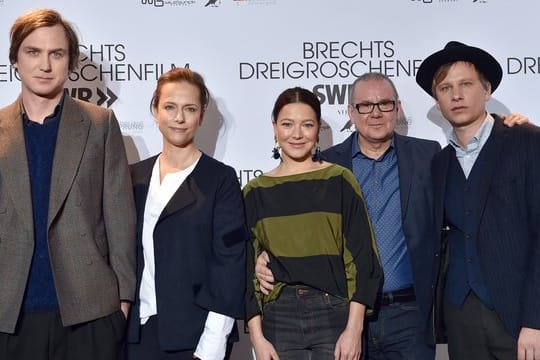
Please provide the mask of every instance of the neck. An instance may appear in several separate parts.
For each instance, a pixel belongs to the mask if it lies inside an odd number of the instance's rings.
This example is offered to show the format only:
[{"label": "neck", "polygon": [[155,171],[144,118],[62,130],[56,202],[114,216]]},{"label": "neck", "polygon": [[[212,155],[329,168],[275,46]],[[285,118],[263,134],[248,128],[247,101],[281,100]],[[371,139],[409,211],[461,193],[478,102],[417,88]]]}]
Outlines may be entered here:
[{"label": "neck", "polygon": [[45,118],[53,113],[56,106],[59,103],[62,96],[62,93],[50,98],[38,96],[33,94],[29,94],[23,90],[22,95],[22,100],[25,112],[30,120],[37,122],[42,124]]},{"label": "neck", "polygon": [[471,123],[467,125],[453,128],[455,132],[458,142],[462,147],[466,149],[468,145],[471,140],[475,135],[484,122],[486,118],[486,113],[482,117]]},{"label": "neck", "polygon": [[366,156],[372,159],[377,159],[381,157],[390,147],[392,142],[391,138],[383,141],[377,142],[369,141],[364,138],[359,134],[358,136],[358,140],[360,151]]},{"label": "neck", "polygon": [[163,151],[160,156],[160,165],[162,177],[163,176],[168,173],[180,171],[185,169],[190,166],[200,157],[202,153],[193,145],[183,148],[174,147],[168,146],[164,146]]},{"label": "neck", "polygon": [[292,159],[284,158],[280,164],[276,169],[276,174],[281,176],[298,174],[312,171],[321,167],[321,163],[312,161],[311,156],[307,159],[302,161],[296,161]]}]

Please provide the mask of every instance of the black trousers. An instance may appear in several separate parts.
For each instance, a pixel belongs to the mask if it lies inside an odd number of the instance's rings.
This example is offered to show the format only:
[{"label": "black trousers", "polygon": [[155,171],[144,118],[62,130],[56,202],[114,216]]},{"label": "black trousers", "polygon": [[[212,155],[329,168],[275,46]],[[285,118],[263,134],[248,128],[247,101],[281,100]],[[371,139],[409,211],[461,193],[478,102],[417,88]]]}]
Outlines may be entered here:
[{"label": "black trousers", "polygon": [[193,360],[193,355],[195,349],[179,351],[166,351],[162,350],[159,340],[158,327],[158,316],[151,316],[145,324],[141,326],[140,343],[127,343],[127,359],[130,360]]},{"label": "black trousers", "polygon": [[[159,343],[158,322],[158,314],[150,317],[146,323],[141,326],[140,343],[127,343],[127,360],[193,360],[193,354],[196,349],[177,351],[164,351]],[[227,345],[226,352],[224,360],[229,360],[232,352],[233,343],[229,342]],[[233,332],[235,331],[236,327],[233,327]]]},{"label": "black trousers", "polygon": [[119,360],[124,358],[124,337],[126,320],[122,312],[118,311],[108,316],[85,323],[67,327],[63,326],[58,311],[22,314],[14,334],[0,333],[0,359],[7,360]]},{"label": "black trousers", "polygon": [[497,314],[485,306],[472,291],[466,299],[464,304],[461,309],[457,309],[450,305],[445,303],[444,308],[444,315],[448,333],[448,344],[449,356],[451,360],[515,360],[517,357],[517,342],[505,329]]}]

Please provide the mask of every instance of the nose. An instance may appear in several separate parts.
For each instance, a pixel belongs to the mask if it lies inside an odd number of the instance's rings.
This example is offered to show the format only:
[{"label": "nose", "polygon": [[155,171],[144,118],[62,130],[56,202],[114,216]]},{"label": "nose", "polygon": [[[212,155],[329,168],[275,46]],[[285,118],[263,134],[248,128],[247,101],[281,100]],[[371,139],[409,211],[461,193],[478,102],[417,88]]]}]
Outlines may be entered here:
[{"label": "nose", "polygon": [[42,58],[41,56],[40,66],[40,70],[46,72],[50,72],[51,70],[51,62],[49,57],[48,54],[43,54]]},{"label": "nose", "polygon": [[462,99],[462,93],[460,88],[458,87],[452,90],[452,100],[458,100]]},{"label": "nose", "polygon": [[297,139],[302,138],[302,134],[301,125],[298,125],[293,128],[293,132],[292,136]]},{"label": "nose", "polygon": [[374,105],[372,112],[371,111],[370,116],[374,117],[378,117],[382,116],[382,112],[381,112],[379,107],[378,105]]},{"label": "nose", "polygon": [[182,123],[184,122],[184,115],[183,111],[180,110],[174,115],[173,119],[175,122]]}]

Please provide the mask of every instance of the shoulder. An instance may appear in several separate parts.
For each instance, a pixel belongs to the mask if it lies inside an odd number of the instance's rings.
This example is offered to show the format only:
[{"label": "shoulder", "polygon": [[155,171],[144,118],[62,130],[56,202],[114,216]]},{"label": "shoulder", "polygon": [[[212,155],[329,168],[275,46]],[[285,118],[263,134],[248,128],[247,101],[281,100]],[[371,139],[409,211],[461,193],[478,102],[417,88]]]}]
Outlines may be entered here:
[{"label": "shoulder", "polygon": [[16,101],[2,108],[0,108],[0,123],[3,121],[9,121],[13,118],[19,116],[20,112],[19,100],[16,100]]},{"label": "shoulder", "polygon": [[354,139],[355,135],[355,133],[353,133],[343,141],[342,142],[332,146],[323,151],[324,156],[329,156],[340,155],[350,153],[353,139]]},{"label": "shoulder", "polygon": [[107,109],[97,105],[68,96],[67,95],[64,101],[64,106],[68,106],[68,107],[72,106],[79,109],[80,111],[88,114],[94,116],[102,116],[100,117],[108,116],[112,113],[112,109]]},{"label": "shoulder", "polygon": [[145,168],[152,167],[156,160],[159,155],[160,154],[158,154],[137,162],[130,165],[130,168],[138,171]]},{"label": "shoulder", "polygon": [[215,188],[227,187],[232,185],[236,186],[240,189],[238,178],[235,170],[230,166],[203,153],[191,175],[191,178],[200,186],[208,190]]},{"label": "shoulder", "polygon": [[236,173],[234,169],[230,166],[204,153],[203,152],[195,169],[198,172],[202,172],[206,174],[211,173],[215,175],[223,174],[225,176],[230,176]]},{"label": "shoulder", "polygon": [[417,149],[421,151],[426,151],[431,153],[431,155],[436,152],[440,151],[441,147],[438,141],[431,140],[425,139],[409,136],[401,135],[396,133],[394,136],[395,137],[395,141],[399,149],[399,144],[406,144],[411,147]]},{"label": "shoulder", "polygon": [[135,163],[130,165],[130,171],[134,184],[136,181],[139,177],[144,177],[151,173],[155,162],[157,158],[160,155],[155,155],[151,157]]}]

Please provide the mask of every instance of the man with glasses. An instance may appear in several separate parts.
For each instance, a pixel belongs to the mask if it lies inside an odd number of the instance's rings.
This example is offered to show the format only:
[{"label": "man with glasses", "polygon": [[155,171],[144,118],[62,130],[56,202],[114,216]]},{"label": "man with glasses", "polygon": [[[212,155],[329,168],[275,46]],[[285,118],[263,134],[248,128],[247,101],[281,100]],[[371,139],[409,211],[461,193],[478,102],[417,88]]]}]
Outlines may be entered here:
[{"label": "man with glasses", "polygon": [[395,85],[387,76],[379,73],[367,73],[354,80],[348,108],[348,114],[357,131],[342,143],[324,151],[325,159],[351,168],[360,185],[366,201],[374,232],[384,273],[384,281],[373,315],[368,317],[365,325],[366,341],[364,355],[366,359],[433,359],[436,354],[430,318],[432,303],[432,284],[431,271],[434,251],[431,245],[431,235],[429,185],[429,165],[432,158],[441,148],[438,142],[403,136],[395,133],[395,127],[401,111],[401,105]]}]

